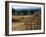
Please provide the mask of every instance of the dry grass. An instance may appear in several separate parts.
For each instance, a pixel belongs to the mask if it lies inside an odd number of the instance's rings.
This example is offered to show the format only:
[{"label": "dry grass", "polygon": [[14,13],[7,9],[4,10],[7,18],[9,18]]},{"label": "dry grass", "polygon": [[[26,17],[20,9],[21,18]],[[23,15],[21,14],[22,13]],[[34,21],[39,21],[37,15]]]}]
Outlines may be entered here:
[{"label": "dry grass", "polygon": [[[12,17],[13,21],[12,30],[15,31],[28,30],[36,30],[41,29],[41,15],[39,13],[35,13],[32,15],[20,16],[14,16]],[[17,22],[15,21],[18,20]]]}]

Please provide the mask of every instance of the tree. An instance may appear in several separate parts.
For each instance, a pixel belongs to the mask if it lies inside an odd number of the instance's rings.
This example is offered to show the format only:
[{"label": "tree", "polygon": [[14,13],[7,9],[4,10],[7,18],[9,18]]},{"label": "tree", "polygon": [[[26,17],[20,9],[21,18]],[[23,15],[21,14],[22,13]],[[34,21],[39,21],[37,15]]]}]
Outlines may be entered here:
[{"label": "tree", "polygon": [[15,9],[12,8],[12,15],[15,15]]}]

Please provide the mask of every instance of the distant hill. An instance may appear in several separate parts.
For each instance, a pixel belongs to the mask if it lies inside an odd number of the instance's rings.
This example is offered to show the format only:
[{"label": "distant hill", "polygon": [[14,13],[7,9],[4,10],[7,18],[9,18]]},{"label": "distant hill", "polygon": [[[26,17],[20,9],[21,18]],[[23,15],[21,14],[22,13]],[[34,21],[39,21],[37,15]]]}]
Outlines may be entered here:
[{"label": "distant hill", "polygon": [[34,9],[13,9],[12,7],[12,15],[31,15],[36,12],[42,13],[41,12],[41,8],[36,9],[38,8]]}]

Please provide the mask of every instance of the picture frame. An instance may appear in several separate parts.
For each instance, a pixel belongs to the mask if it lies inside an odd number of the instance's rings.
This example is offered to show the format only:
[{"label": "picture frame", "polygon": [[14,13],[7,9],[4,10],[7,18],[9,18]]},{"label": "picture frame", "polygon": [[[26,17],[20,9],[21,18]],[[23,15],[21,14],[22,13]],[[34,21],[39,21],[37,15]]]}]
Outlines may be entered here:
[{"label": "picture frame", "polygon": [[[45,3],[40,3],[40,2],[38,3],[38,2],[20,2],[20,1],[5,1],[5,34],[6,36],[16,36],[16,35],[18,36],[18,35],[33,35],[33,34],[45,34]],[[17,30],[15,26],[18,25],[18,23],[20,23],[20,24],[23,23],[23,21],[21,21],[21,19],[19,19],[20,21],[19,22],[17,21],[17,23],[13,23],[13,22],[16,22],[16,20],[14,21],[13,18],[17,19],[17,18],[19,18],[20,16],[23,16],[23,15],[26,16],[26,15],[32,15],[34,18],[35,14],[37,13],[37,15],[40,15],[40,16],[37,16],[37,18],[41,18],[39,19],[40,25],[37,26],[36,24],[37,28],[35,28],[35,25],[32,25],[30,27],[27,28],[26,26],[21,26],[21,28],[19,28],[17,27]],[[22,12],[23,14],[20,13],[19,14],[16,14],[17,10],[18,12]],[[26,11],[28,11],[29,12],[30,11],[30,13],[29,14],[27,14],[27,12]],[[15,9],[16,10],[16,12],[13,9]],[[28,22],[26,22],[26,25],[29,21]],[[26,28],[23,28],[23,27],[26,27]],[[15,12],[14,14],[13,12]],[[25,14],[24,12],[26,12]],[[15,15],[14,17],[13,15]],[[14,29],[13,27],[15,27]],[[21,28],[23,28],[22,30]],[[25,17],[22,17],[25,18]],[[32,23],[29,23],[32,24]],[[30,7],[30,6],[32,6]],[[23,10],[21,11],[21,10]],[[34,10],[32,11],[32,10]],[[21,15],[19,16],[19,15]],[[29,18],[28,19],[29,20]],[[25,20],[24,21],[25,22]],[[25,25],[25,23],[24,24]],[[13,25],[15,25],[13,26]],[[38,26],[40,26],[38,27]],[[24,10],[25,10],[25,11]],[[24,11],[24,12],[23,12]],[[31,11],[32,11],[32,12]],[[34,12],[33,12],[34,11]],[[11,13],[12,12],[12,13]],[[38,13],[37,12],[38,12]],[[34,13],[35,13],[35,14]],[[33,14],[34,14],[34,15]],[[31,16],[30,17],[31,17]],[[31,19],[31,18],[30,18]],[[32,19],[33,19],[33,18]],[[27,20],[26,20],[27,21]],[[31,22],[31,21],[30,21]],[[35,21],[36,22],[36,21]],[[33,23],[34,24],[34,23]],[[30,29],[29,29],[30,28]],[[11,30],[12,29],[12,30]]]}]

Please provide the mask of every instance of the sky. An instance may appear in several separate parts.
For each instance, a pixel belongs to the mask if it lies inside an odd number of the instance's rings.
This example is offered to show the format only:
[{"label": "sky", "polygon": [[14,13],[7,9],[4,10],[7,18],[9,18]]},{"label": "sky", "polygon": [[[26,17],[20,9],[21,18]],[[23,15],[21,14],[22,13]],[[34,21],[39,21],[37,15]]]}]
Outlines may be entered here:
[{"label": "sky", "polygon": [[17,9],[36,9],[41,7],[33,6],[27,6],[17,5],[13,5],[12,8]]}]

